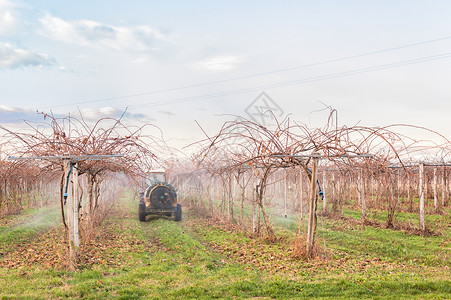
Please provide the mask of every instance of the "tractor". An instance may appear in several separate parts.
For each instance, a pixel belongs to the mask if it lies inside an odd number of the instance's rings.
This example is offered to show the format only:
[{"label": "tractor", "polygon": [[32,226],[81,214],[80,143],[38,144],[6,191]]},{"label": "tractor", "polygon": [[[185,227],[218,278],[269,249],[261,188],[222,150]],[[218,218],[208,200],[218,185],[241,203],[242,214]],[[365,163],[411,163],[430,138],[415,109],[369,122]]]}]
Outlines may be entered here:
[{"label": "tractor", "polygon": [[181,221],[182,217],[182,207],[180,203],[177,203],[177,196],[175,188],[166,181],[165,170],[155,170],[150,172],[149,177],[145,184],[149,187],[144,191],[140,191],[139,212],[139,220],[142,222],[146,221],[146,215],[161,215],[170,217],[173,216],[175,221]]}]

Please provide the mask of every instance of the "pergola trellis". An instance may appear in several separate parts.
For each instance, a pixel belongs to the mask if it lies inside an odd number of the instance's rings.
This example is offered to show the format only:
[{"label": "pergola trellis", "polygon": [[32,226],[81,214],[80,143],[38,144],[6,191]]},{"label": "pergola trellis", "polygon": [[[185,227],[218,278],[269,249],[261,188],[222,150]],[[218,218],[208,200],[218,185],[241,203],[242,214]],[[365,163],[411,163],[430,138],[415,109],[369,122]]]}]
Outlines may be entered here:
[{"label": "pergola trellis", "polygon": [[[214,169],[226,172],[241,168],[249,164],[254,168],[258,165],[266,169],[262,178],[265,180],[270,168],[300,165],[306,172],[309,178],[314,177],[310,182],[310,208],[307,238],[307,255],[311,254],[314,237],[316,203],[312,197],[316,197],[315,187],[317,174],[317,168],[310,170],[306,167],[310,160],[317,166],[319,159],[327,159],[340,168],[360,168],[359,178],[362,201],[362,214],[364,219],[366,214],[366,205],[365,201],[363,171],[358,163],[350,163],[355,158],[367,159],[365,163],[371,160],[371,168],[383,176],[388,185],[393,185],[393,178],[387,167],[395,161],[405,168],[406,158],[431,150],[442,150],[449,146],[449,142],[442,135],[421,127],[406,125],[405,128],[421,129],[436,134],[441,138],[445,139],[445,143],[441,144],[428,143],[431,141],[419,141],[391,130],[402,125],[391,125],[383,127],[373,127],[357,126],[339,128],[334,121],[335,111],[332,109],[325,128],[311,130],[304,125],[300,125],[287,119],[277,123],[275,127],[269,128],[243,118],[225,123],[217,134],[198,143],[205,143],[196,157],[200,167],[207,170]],[[260,183],[261,188],[258,192],[258,200],[260,204],[265,183]],[[424,231],[424,219],[420,226]],[[389,209],[393,208],[389,202]]]},{"label": "pergola trellis", "polygon": [[[434,207],[436,211],[438,208],[437,183],[437,167],[447,167],[451,166],[451,163],[445,163],[429,162],[419,161],[421,162],[411,163],[402,166],[394,165],[388,167],[393,169],[398,168],[408,169],[411,168],[418,168],[419,188],[418,186],[419,206],[419,226],[421,231],[425,232],[426,229],[425,224],[425,195],[424,186],[425,180],[424,171],[424,167],[434,167],[433,172],[433,180],[434,202]],[[445,174],[443,174],[442,179],[442,198],[444,202],[445,195]]]},{"label": "pergola trellis", "polygon": [[[368,154],[346,154],[330,156],[322,155],[318,153],[313,153],[311,154],[283,155],[273,155],[272,157],[283,159],[293,159],[299,161],[300,165],[305,166],[305,169],[310,180],[309,205],[309,213],[307,233],[307,240],[306,251],[307,257],[311,257],[313,251],[316,228],[317,218],[316,211],[317,213],[317,195],[324,197],[324,193],[321,189],[320,183],[317,175],[318,169],[318,163],[320,159],[325,159],[332,160],[335,158],[371,158],[375,156]],[[306,158],[312,158],[312,166],[311,170],[305,165],[303,161]],[[319,188],[319,193],[316,192],[317,185]]]},{"label": "pergola trellis", "polygon": [[[70,262],[72,266],[76,261],[77,250],[80,245],[79,222],[79,193],[78,189],[79,175],[78,162],[88,160],[102,160],[114,158],[119,158],[125,156],[122,154],[114,154],[112,155],[81,155],[45,156],[23,157],[8,157],[8,160],[35,160],[56,161],[60,161],[63,163],[64,175],[62,190],[66,190],[63,195],[64,199],[64,203],[61,202],[61,207],[62,219],[68,233],[68,241],[69,249],[68,253]],[[67,193],[70,182],[70,177],[72,174],[72,192],[69,194]],[[63,205],[66,205],[67,222],[65,222]]]}]

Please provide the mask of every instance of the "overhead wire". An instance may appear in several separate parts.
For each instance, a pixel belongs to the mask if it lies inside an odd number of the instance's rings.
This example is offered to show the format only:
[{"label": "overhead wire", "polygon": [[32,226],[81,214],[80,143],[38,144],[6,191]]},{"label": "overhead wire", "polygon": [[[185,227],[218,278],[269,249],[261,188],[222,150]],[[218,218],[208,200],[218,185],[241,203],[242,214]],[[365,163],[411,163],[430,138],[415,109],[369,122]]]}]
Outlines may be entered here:
[{"label": "overhead wire", "polygon": [[447,58],[451,58],[451,52],[441,54],[396,62],[368,67],[318,76],[295,80],[263,85],[256,86],[248,88],[234,90],[197,96],[185,97],[164,100],[147,103],[127,106],[128,109],[134,109],[151,107],[169,104],[174,104],[193,101],[232,95],[255,91],[265,89],[271,89],[293,85],[341,77],[348,76],[381,70],[399,67]]},{"label": "overhead wire", "polygon": [[418,42],[400,46],[383,49],[334,59],[326,60],[314,63],[307,64],[264,72],[241,76],[226,79],[210,81],[177,87],[164,89],[132,94],[120,96],[110,97],[100,99],[85,101],[75,102],[68,104],[61,104],[44,107],[40,107],[37,109],[54,108],[76,105],[110,101],[131,98],[169,92],[177,91],[192,88],[205,86],[235,81],[257,77],[260,77],[278,73],[290,71],[327,64],[344,61],[357,58],[403,49],[442,41],[451,39],[451,36],[448,36],[440,38]]}]

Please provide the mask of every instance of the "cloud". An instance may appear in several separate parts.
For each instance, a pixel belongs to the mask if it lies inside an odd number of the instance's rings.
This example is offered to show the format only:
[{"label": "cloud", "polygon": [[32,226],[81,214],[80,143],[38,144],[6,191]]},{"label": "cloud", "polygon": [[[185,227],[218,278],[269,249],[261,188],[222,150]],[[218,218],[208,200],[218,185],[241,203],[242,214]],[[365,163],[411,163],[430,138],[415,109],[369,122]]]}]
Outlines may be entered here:
[{"label": "cloud", "polygon": [[12,69],[22,67],[37,67],[50,66],[55,65],[54,60],[49,58],[46,54],[37,53],[30,51],[13,47],[12,45],[0,42],[0,69]]},{"label": "cloud", "polygon": [[159,113],[171,116],[174,116],[176,114],[170,111],[158,111]]},{"label": "cloud", "polygon": [[4,36],[9,35],[15,32],[19,25],[19,17],[16,8],[15,4],[14,4],[8,0],[0,0],[0,36]]},{"label": "cloud", "polygon": [[103,107],[101,108],[87,108],[81,109],[81,114],[84,119],[89,120],[97,120],[100,118],[110,117],[114,118],[119,117],[124,112],[112,107]]},{"label": "cloud", "polygon": [[43,116],[35,111],[35,110],[19,108],[6,105],[0,105],[0,117],[1,123],[8,124],[20,124],[25,122],[23,121],[33,121],[31,122],[43,121]]},{"label": "cloud", "polygon": [[[22,124],[26,121],[33,122],[44,122],[44,114],[35,110],[16,107],[5,105],[0,105],[0,120],[1,124]],[[120,118],[124,114],[123,110],[111,107],[102,107],[100,108],[86,108],[81,110],[81,113],[85,121],[96,121],[102,118]],[[144,121],[151,119],[147,116],[140,113],[135,113],[126,112],[123,118],[128,119]],[[51,114],[56,118],[64,118],[68,115],[56,113],[57,114]],[[72,113],[71,115],[76,115],[76,113]]]},{"label": "cloud", "polygon": [[[81,109],[81,114],[85,120],[90,121],[95,121],[101,118],[108,118],[106,117],[115,118],[120,118],[124,113],[124,111],[120,109],[111,107],[103,107],[99,108],[87,108]],[[126,112],[124,116],[125,118],[130,119],[140,119],[138,120],[149,118],[145,115],[140,113],[132,113]]]},{"label": "cloud", "polygon": [[66,43],[101,49],[128,50],[144,51],[151,50],[155,50],[158,41],[166,40],[166,37],[158,31],[148,26],[114,26],[90,20],[67,21],[47,13],[39,20],[43,27],[42,34],[46,36]]},{"label": "cloud", "polygon": [[242,56],[216,56],[201,61],[196,64],[197,67],[213,71],[227,71],[236,68],[237,66],[245,60]]}]

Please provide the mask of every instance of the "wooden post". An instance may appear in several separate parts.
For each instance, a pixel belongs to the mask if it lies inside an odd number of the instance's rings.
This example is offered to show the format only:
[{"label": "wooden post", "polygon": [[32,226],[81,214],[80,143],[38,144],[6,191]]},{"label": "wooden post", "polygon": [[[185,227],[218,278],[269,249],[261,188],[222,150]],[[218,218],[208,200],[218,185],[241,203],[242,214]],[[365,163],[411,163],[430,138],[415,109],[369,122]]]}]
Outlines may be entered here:
[{"label": "wooden post", "polygon": [[361,171],[358,172],[357,180],[356,189],[358,200],[358,205],[362,206],[360,205],[362,204],[361,197],[361,179],[362,181],[361,175]]},{"label": "wooden post", "polygon": [[228,189],[229,187],[228,200],[228,212],[227,216],[228,218],[228,222],[231,223],[233,219],[233,215],[232,196],[232,176],[233,176],[231,172],[230,171],[229,178],[229,184]]},{"label": "wooden post", "polygon": [[437,168],[434,168],[433,173],[433,186],[434,202],[434,206],[436,213],[438,209],[438,203],[437,186]]},{"label": "wooden post", "polygon": [[9,209],[8,207],[9,203],[8,205],[8,195],[7,184],[7,180],[5,177],[4,182],[4,200],[6,204],[6,208],[7,214]]},{"label": "wooden post", "polygon": [[327,212],[327,208],[326,191],[326,169],[324,169],[323,174],[323,180],[322,184],[323,190],[322,188],[323,196],[323,212],[325,213]]},{"label": "wooden post", "polygon": [[407,194],[408,202],[410,205],[410,210],[408,211],[412,212],[412,201],[410,191],[410,175],[411,174],[407,173]]},{"label": "wooden post", "polygon": [[372,174],[371,179],[371,201],[374,206],[374,177]]},{"label": "wooden post", "polygon": [[287,207],[288,189],[288,172],[286,168],[285,170],[285,177],[284,194],[284,215],[286,219],[287,217]]},{"label": "wooden post", "polygon": [[210,204],[210,208],[211,212],[214,212],[214,207],[215,191],[215,177],[213,174],[212,179],[210,187],[211,185],[211,193]]},{"label": "wooden post", "polygon": [[23,191],[24,185],[24,181],[23,181],[21,176],[19,176],[18,179],[19,183],[18,190],[16,193],[21,195],[18,195],[20,201],[15,201],[17,206],[17,202],[19,202],[20,206],[20,209],[24,208],[23,207],[23,195],[24,195]]},{"label": "wooden post", "polygon": [[276,203],[278,200],[278,191],[279,193],[278,185],[279,183],[277,179],[277,175],[278,171],[274,172],[274,181],[273,179],[274,183],[274,198],[276,199]]},{"label": "wooden post", "polygon": [[87,176],[87,198],[84,209],[85,221],[85,227],[87,230],[91,229],[87,226],[90,226],[91,222],[91,215],[93,199],[92,179],[92,175],[88,171],[86,178]]},{"label": "wooden post", "polygon": [[332,198],[331,196],[332,204],[332,210],[334,210],[334,207],[338,207],[336,205],[336,186],[335,175],[335,171],[333,171],[332,174]]},{"label": "wooden post", "polygon": [[303,219],[303,176],[303,172],[302,168],[300,168],[299,175],[299,188],[300,192],[299,194],[300,200],[299,198],[300,204],[300,208],[301,220],[302,223]]},{"label": "wooden post", "polygon": [[73,235],[74,239],[73,241],[75,248],[75,252],[80,245],[79,230],[79,183],[78,178],[79,180],[78,169],[78,164],[75,164],[73,168],[72,174],[73,194],[72,200],[73,218]]},{"label": "wooden post", "polygon": [[424,191],[423,187],[424,175],[424,165],[422,162],[419,167],[419,204],[420,208],[419,223],[421,231],[425,232],[424,213]]},{"label": "wooden post", "polygon": [[255,176],[255,168],[256,167],[252,166],[252,196],[253,214],[252,222],[253,228],[253,233],[255,234],[257,231],[257,209],[256,205],[257,199],[257,190]]},{"label": "wooden post", "polygon": [[294,211],[296,212],[298,208],[299,191],[299,187],[298,183],[297,174],[295,173],[294,181],[295,189],[294,206]]},{"label": "wooden post", "polygon": [[[76,253],[74,247],[74,233],[73,228],[74,220],[73,222],[74,217],[73,212],[73,197],[69,197],[69,194],[65,195],[67,223],[68,231],[67,233],[68,235],[69,259],[70,267],[74,269],[74,265],[76,258]],[[69,191],[68,187],[71,182],[67,180],[71,167],[71,162],[69,158],[63,159],[64,169],[64,175],[65,173],[64,180],[65,190]]]},{"label": "wooden post", "polygon": [[443,166],[443,170],[442,185],[443,185],[442,190],[442,205],[444,208],[448,195],[447,190],[448,192],[447,185],[447,181],[446,174],[447,176],[446,170],[446,166]]},{"label": "wooden post", "polygon": [[232,173],[232,205],[234,205],[235,198],[236,200],[237,198],[237,189],[239,185],[239,177],[240,175],[238,170],[237,172],[237,176],[236,176]]},{"label": "wooden post", "polygon": [[336,213],[337,212],[340,210],[341,204],[341,197],[344,196],[344,192],[341,188],[340,177],[338,177],[337,182],[337,198],[336,205],[337,209]]},{"label": "wooden post", "polygon": [[362,218],[363,222],[365,222],[366,216],[366,200],[365,189],[365,185],[364,172],[362,168],[360,171],[360,193],[362,212]]},{"label": "wooden post", "polygon": [[443,173],[441,179],[442,196],[442,206],[446,205],[445,204],[445,195],[446,191],[445,178],[445,166],[443,169]]},{"label": "wooden post", "polygon": [[314,156],[313,161],[312,172],[311,177],[310,188],[309,211],[309,217],[307,235],[307,257],[311,257],[313,255],[314,241],[315,234],[316,230],[316,220],[317,198],[316,188],[317,182],[317,167],[319,158]]},{"label": "wooden post", "polygon": [[246,173],[242,173],[242,178],[241,195],[241,207],[240,216],[242,225],[244,224],[243,220],[244,203],[246,195],[246,190],[245,179]]},{"label": "wooden post", "polygon": [[199,180],[197,188],[198,192],[197,195],[198,193],[198,198],[197,205],[202,205],[200,206],[204,207],[204,204],[202,200],[202,181],[200,175],[199,176]]},{"label": "wooden post", "polygon": [[400,201],[401,188],[400,179],[400,171],[398,168],[397,173],[397,203],[401,202]]},{"label": "wooden post", "polygon": [[423,175],[425,177],[423,182],[424,188],[425,201],[427,204],[428,200],[428,177]]}]

